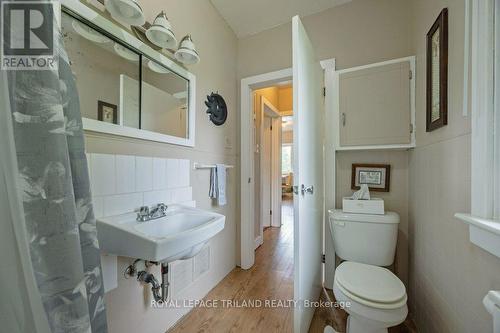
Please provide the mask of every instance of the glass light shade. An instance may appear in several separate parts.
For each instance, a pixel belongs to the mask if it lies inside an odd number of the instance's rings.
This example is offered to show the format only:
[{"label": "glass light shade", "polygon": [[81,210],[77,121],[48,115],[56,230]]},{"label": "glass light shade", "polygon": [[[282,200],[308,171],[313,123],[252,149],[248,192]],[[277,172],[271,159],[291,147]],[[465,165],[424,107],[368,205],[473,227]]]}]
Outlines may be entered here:
[{"label": "glass light shade", "polygon": [[157,46],[164,48],[171,49],[176,48],[177,40],[173,31],[172,30],[171,25],[164,11],[158,14],[153,23],[146,32],[147,39]]},{"label": "glass light shade", "polygon": [[147,64],[148,64],[149,69],[157,73],[162,74],[167,74],[171,72],[166,68],[156,63],[155,61],[149,60]]},{"label": "glass light shade", "polygon": [[184,64],[190,65],[198,63],[201,60],[190,35],[187,35],[182,39],[178,49],[175,53],[175,58],[180,62]]},{"label": "glass light shade", "polygon": [[85,25],[74,19],[72,21],[72,26],[75,32],[86,39],[96,43],[106,43],[111,41],[109,38],[103,35],[86,25]]},{"label": "glass light shade", "polygon": [[133,62],[139,61],[140,58],[139,55],[125,47],[120,44],[116,43],[114,45],[114,49],[117,54],[123,58],[130,61],[135,61]]},{"label": "glass light shade", "polygon": [[105,0],[105,7],[112,17],[122,22],[135,26],[142,26],[145,22],[145,17],[143,13],[142,9],[138,3],[138,0]]}]

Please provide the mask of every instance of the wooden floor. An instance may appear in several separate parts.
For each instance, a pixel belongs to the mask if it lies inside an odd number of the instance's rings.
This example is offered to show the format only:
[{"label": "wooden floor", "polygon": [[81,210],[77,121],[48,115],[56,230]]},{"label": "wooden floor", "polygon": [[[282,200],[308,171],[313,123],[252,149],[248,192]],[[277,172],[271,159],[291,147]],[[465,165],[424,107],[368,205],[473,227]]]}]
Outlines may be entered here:
[{"label": "wooden floor", "polygon": [[[236,301],[257,300],[293,300],[293,206],[287,200],[282,208],[282,228],[267,228],[264,232],[264,242],[255,252],[255,264],[251,269],[247,270],[236,268],[217,285],[204,299],[219,300],[228,299]],[[236,308],[232,307],[220,308],[213,309],[205,308],[197,308],[192,311],[175,326],[170,332],[178,333],[183,332],[236,332],[240,333],[249,332],[292,332],[293,325],[292,308]]]}]

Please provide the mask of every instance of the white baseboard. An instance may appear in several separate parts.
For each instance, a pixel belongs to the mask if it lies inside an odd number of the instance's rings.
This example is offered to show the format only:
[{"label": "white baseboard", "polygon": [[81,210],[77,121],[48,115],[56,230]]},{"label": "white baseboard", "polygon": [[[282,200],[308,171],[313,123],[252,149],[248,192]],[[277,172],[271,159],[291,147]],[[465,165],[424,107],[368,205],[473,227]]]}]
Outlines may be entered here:
[{"label": "white baseboard", "polygon": [[254,249],[256,249],[261,245],[263,244],[263,237],[259,235],[259,236],[255,238],[254,243]]}]

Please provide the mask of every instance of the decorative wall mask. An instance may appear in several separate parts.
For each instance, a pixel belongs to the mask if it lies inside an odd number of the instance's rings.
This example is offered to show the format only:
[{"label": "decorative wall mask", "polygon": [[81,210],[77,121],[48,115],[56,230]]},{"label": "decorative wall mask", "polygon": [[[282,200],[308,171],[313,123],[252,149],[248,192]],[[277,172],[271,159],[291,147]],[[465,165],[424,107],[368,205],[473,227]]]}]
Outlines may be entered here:
[{"label": "decorative wall mask", "polygon": [[206,112],[210,115],[209,117],[212,122],[217,126],[224,124],[227,118],[227,107],[225,101],[222,96],[217,93],[212,92],[211,95],[207,95],[207,101],[205,101],[205,104],[208,108]]}]

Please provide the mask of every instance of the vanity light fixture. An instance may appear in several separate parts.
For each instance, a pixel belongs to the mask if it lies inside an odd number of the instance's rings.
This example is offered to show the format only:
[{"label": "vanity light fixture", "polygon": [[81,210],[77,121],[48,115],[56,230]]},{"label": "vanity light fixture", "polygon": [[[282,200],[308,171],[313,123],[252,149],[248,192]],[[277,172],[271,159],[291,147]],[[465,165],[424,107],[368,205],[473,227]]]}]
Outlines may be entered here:
[{"label": "vanity light fixture", "polygon": [[175,58],[180,62],[187,65],[197,64],[200,60],[199,55],[192,40],[191,35],[186,35],[181,41],[178,49],[175,53]]},{"label": "vanity light fixture", "polygon": [[110,13],[113,18],[117,20],[131,25],[138,26],[142,25],[146,22],[144,14],[142,9],[138,3],[138,0],[105,0],[104,2],[106,10]]},{"label": "vanity light fixture", "polygon": [[147,29],[146,33],[145,33],[149,41],[158,46],[164,48],[170,49],[174,49],[177,44],[177,40],[173,31],[170,23],[164,11],[157,15],[151,26]]}]

